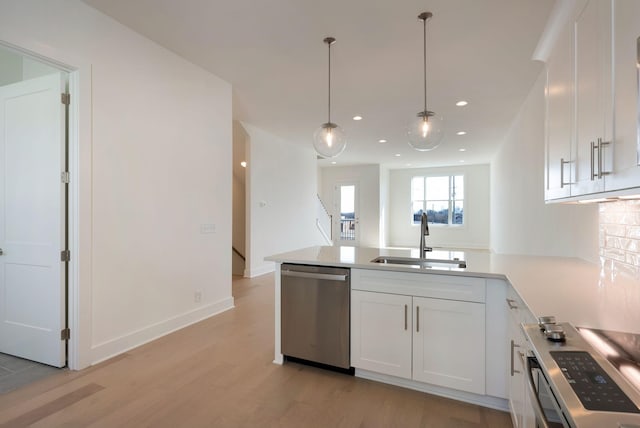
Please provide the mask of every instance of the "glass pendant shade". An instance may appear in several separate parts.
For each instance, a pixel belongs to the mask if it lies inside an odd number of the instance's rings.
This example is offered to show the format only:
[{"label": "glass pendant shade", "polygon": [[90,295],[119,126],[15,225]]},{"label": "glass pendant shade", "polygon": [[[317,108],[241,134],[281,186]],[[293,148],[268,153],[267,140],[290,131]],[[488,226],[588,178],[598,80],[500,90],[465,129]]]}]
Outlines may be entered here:
[{"label": "glass pendant shade", "polygon": [[440,144],[444,135],[443,131],[444,127],[443,119],[430,111],[424,111],[418,113],[416,118],[411,123],[407,132],[409,145],[416,150],[421,151],[429,151],[437,148]]},{"label": "glass pendant shade", "polygon": [[345,134],[341,127],[333,123],[328,122],[321,125],[314,134],[313,141],[314,148],[319,155],[328,158],[338,157],[346,148],[346,143]]}]

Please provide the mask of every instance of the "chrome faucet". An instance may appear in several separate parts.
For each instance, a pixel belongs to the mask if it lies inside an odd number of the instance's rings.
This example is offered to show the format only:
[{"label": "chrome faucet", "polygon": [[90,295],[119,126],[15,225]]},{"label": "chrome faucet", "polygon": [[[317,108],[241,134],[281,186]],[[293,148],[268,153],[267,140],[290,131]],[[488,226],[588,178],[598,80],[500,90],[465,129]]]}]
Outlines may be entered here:
[{"label": "chrome faucet", "polygon": [[421,216],[421,225],[420,248],[420,258],[424,258],[427,251],[432,251],[432,248],[425,245],[425,236],[429,236],[428,220],[427,215],[424,211]]}]

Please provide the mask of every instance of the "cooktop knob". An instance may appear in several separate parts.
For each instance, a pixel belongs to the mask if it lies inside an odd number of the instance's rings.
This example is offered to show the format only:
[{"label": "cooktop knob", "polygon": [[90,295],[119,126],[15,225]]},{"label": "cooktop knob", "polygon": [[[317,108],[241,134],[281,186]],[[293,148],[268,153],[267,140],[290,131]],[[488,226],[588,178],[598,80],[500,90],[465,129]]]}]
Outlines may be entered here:
[{"label": "cooktop knob", "polygon": [[546,324],[545,334],[547,339],[554,342],[565,342],[566,338],[565,332],[563,327],[559,325],[550,325]]}]

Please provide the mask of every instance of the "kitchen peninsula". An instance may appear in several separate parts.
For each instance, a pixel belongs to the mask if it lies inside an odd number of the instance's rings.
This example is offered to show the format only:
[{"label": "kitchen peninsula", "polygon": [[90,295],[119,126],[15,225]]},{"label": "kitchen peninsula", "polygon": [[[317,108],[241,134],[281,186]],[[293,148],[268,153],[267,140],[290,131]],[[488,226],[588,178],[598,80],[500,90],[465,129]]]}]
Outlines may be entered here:
[{"label": "kitchen peninsula", "polygon": [[[517,326],[522,322],[534,322],[538,316],[553,315],[560,321],[584,327],[640,333],[640,290],[635,279],[603,269],[598,265],[574,258],[493,254],[487,251],[434,249],[428,258],[451,260],[455,258],[466,262],[466,269],[455,264],[426,267],[371,262],[378,257],[417,257],[418,250],[385,249],[338,246],[322,247],[318,246],[271,256],[266,259],[276,262],[275,325],[275,362],[281,364],[280,267],[282,263],[351,268],[351,289],[351,361],[358,376],[394,384],[495,408],[514,411],[511,394],[513,387],[511,377],[520,363],[514,350],[521,334]],[[379,364],[378,357],[369,359],[362,357],[358,348],[373,349],[376,345],[366,346],[358,341],[367,340],[368,333],[362,333],[364,315],[356,311],[354,301],[368,296],[406,298],[395,306],[405,310],[405,331],[413,332],[413,372],[403,373],[402,364]],[[415,330],[424,331],[430,320],[437,329],[432,333],[417,346]],[[432,363],[444,367],[452,361],[458,361],[455,372],[443,373],[423,366]],[[384,331],[377,330],[369,339],[381,342],[385,340]],[[438,313],[462,314],[460,324],[457,318],[441,318]],[[429,350],[432,355],[428,357],[415,354],[418,347]],[[409,341],[407,358],[410,371],[412,345]],[[376,347],[386,350],[399,346],[394,342],[393,347],[382,345]],[[387,308],[392,306],[390,299],[378,307]],[[374,300],[369,300],[369,308],[375,308]],[[407,305],[412,315],[407,322]],[[460,347],[453,352],[447,346]],[[416,366],[422,367],[421,373],[416,373]],[[422,316],[424,328],[418,324]],[[446,328],[454,328],[451,336]],[[444,347],[439,340],[448,341]],[[443,311],[441,305],[449,305]],[[454,298],[449,293],[458,293]]]}]

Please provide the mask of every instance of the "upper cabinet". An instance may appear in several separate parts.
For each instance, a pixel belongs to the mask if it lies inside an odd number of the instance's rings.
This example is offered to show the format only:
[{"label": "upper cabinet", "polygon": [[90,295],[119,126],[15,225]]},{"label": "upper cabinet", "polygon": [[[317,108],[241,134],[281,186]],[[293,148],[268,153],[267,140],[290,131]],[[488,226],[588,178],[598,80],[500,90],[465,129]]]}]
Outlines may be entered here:
[{"label": "upper cabinet", "polygon": [[574,77],[573,28],[568,26],[561,33],[547,62],[547,79],[545,92],[546,106],[546,149],[545,194],[547,200],[567,197],[571,196],[571,188],[570,184],[573,180],[574,171],[572,151],[574,108]]},{"label": "upper cabinet", "polygon": [[638,136],[637,41],[640,34],[640,6],[636,0],[590,0],[578,2],[579,7],[558,34],[554,47],[547,60],[546,116],[546,144],[545,197],[547,201],[556,200],[604,197],[622,190],[635,189],[640,193],[640,168],[638,164]]},{"label": "upper cabinet", "polygon": [[575,21],[574,29],[575,51],[575,136],[574,142],[575,172],[571,195],[582,195],[605,191],[605,176],[609,173],[604,162],[606,153],[610,150],[613,131],[612,84],[611,13],[612,1],[589,0]]},{"label": "upper cabinet", "polygon": [[637,107],[640,99],[638,89],[638,76],[640,60],[640,2],[636,0],[615,0],[614,5],[613,26],[615,69],[614,75],[615,111],[615,138],[612,153],[613,173],[606,177],[607,188],[612,190],[632,188],[640,186],[640,167],[638,167],[638,123],[640,114]]}]

